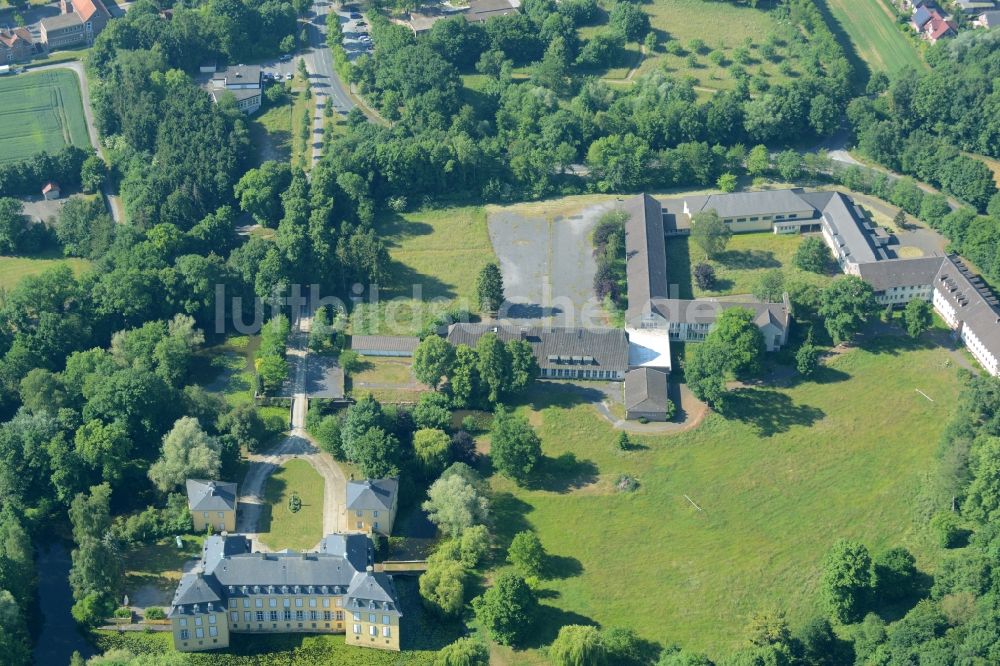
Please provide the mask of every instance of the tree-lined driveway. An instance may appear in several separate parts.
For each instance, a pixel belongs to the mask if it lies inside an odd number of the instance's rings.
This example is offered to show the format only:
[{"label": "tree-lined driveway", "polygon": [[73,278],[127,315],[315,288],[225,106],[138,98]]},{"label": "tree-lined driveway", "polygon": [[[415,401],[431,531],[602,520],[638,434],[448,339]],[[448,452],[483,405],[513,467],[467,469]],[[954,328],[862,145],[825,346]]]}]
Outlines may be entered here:
[{"label": "tree-lined driveway", "polygon": [[[266,505],[265,492],[267,480],[280,466],[293,459],[301,459],[309,462],[324,480],[323,535],[343,531],[342,518],[345,513],[346,478],[342,470],[329,454],[321,450],[305,429],[308,402],[305,391],[306,379],[306,362],[295,363],[296,371],[293,381],[293,401],[290,420],[292,429],[283,440],[266,453],[248,455],[249,464],[241,487],[237,515],[237,532],[244,534],[253,541],[259,550],[268,550],[260,540],[258,529]],[[289,356],[305,357],[308,353],[307,341],[311,318],[303,317],[296,322],[295,331],[290,337],[288,351]]]}]

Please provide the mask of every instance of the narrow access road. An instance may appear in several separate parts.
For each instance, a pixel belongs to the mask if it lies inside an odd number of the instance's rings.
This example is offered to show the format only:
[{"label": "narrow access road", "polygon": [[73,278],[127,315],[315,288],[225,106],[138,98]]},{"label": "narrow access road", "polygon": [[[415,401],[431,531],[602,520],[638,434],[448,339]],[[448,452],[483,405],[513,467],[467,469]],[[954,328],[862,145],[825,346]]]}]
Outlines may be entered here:
[{"label": "narrow access road", "polygon": [[265,490],[267,479],[284,463],[295,458],[308,461],[324,479],[323,535],[343,531],[344,502],[346,494],[346,478],[342,470],[329,454],[321,450],[305,429],[308,401],[305,391],[305,383],[308,358],[308,348],[306,343],[311,322],[309,317],[302,317],[297,321],[289,342],[288,355],[298,357],[293,382],[293,401],[291,419],[291,432],[272,449],[262,454],[251,454],[247,457],[250,463],[241,487],[237,515],[237,531],[251,539],[259,550],[269,550],[259,539],[259,524],[265,503]]},{"label": "narrow access road", "polygon": [[[61,69],[68,69],[75,72],[79,81],[84,114],[91,144],[94,149],[107,161],[107,157],[100,142],[94,118],[91,104],[89,86],[84,67],[80,61],[68,61],[63,63],[33,67],[27,69],[28,73]],[[120,197],[111,193],[109,185],[105,184],[102,191],[106,206],[116,223],[122,223],[124,219],[124,208]]]}]

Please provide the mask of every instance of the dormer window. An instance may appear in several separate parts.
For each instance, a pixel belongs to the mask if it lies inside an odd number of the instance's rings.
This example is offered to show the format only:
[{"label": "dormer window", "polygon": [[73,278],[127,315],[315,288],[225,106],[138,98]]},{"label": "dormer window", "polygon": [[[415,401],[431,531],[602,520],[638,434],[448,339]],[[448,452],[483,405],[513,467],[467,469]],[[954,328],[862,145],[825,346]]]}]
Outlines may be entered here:
[{"label": "dormer window", "polygon": [[308,594],[314,594],[314,586],[310,585],[307,589]]},{"label": "dormer window", "polygon": [[287,594],[288,592],[288,587],[287,585],[283,585],[281,588],[282,595],[283,594]]},{"label": "dormer window", "polygon": [[259,585],[255,585],[253,588],[254,595],[255,594],[259,594],[260,592],[260,587]]}]

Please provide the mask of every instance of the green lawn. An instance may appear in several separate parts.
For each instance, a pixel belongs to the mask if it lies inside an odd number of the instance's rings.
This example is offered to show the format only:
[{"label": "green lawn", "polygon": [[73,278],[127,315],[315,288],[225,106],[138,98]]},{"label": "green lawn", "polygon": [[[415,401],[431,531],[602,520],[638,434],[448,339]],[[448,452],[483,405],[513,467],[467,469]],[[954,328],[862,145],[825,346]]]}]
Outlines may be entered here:
[{"label": "green lawn", "polygon": [[462,307],[474,310],[476,278],[481,268],[495,257],[487,231],[486,214],[483,208],[469,206],[382,216],[376,223],[376,229],[389,248],[391,263],[387,284],[380,286],[379,306],[356,309],[351,321],[352,332],[356,334],[371,333],[409,335],[417,333],[423,324],[437,314],[453,307]]},{"label": "green lawn", "polygon": [[[751,60],[745,67],[750,75],[762,73],[774,84],[788,79],[777,70],[781,60],[769,61],[761,57],[758,48],[771,34],[781,35],[786,26],[781,25],[770,12],[743,4],[705,0],[655,0],[640,7],[650,15],[652,28],[657,32],[660,43],[657,53],[646,56],[636,74],[643,74],[662,67],[673,76],[693,76],[697,81],[697,85],[713,89],[731,89],[736,84],[725,68],[732,59],[734,49],[739,47],[747,37],[754,43],[750,50]],[[696,54],[697,64],[693,67],[686,62],[689,51],[688,44],[693,39],[702,39],[708,47],[704,53]],[[719,48],[726,57],[722,67],[712,64],[707,57],[707,52]],[[683,48],[683,52],[677,55],[664,54],[663,45],[668,41],[677,41]],[[793,59],[784,40],[776,49],[779,59]]]},{"label": "green lawn", "polygon": [[[939,552],[916,526],[914,502],[958,393],[957,373],[947,351],[900,338],[878,338],[884,348],[852,350],[830,361],[820,380],[778,389],[749,389],[737,396],[732,419],[711,414],[699,428],[671,436],[638,436],[642,449],[623,454],[615,449],[615,433],[590,405],[577,403],[569,393],[538,387],[522,410],[537,427],[546,457],[537,483],[528,490],[495,476],[493,517],[503,544],[518,530],[535,528],[550,556],[555,577],[543,582],[543,610],[533,648],[550,642],[561,624],[595,622],[605,626],[625,626],[664,645],[676,642],[719,658],[742,643],[747,619],[757,608],[785,608],[794,629],[820,611],[819,584],[822,557],[837,538],[862,539],[875,553],[899,544],[912,550],[921,569],[933,570]],[[612,484],[621,473],[636,475],[641,485],[635,494],[616,493]],[[538,652],[514,653],[499,649],[498,662],[521,664],[540,661]],[[915,391],[919,388],[935,399],[931,403]],[[685,494],[702,508],[696,511]]]},{"label": "green lawn", "polygon": [[70,144],[85,147],[90,145],[83,110],[78,80],[74,71],[61,69],[0,78],[0,142],[0,163],[17,161],[43,151],[54,152]]},{"label": "green lawn", "polygon": [[[799,270],[792,263],[792,256],[805,237],[797,234],[783,235],[764,232],[733,235],[724,253],[715,259],[708,260],[700,246],[688,237],[673,237],[667,239],[667,263],[670,282],[678,285],[680,298],[711,296],[741,295],[750,294],[760,277],[769,270],[782,269],[787,282],[805,281],[820,285],[826,283],[831,277]],[[691,269],[700,262],[706,262],[714,267],[717,280],[716,289],[708,291],[698,288],[691,277]]]},{"label": "green lawn", "polygon": [[828,10],[853,42],[859,56],[868,64],[872,71],[883,71],[894,73],[908,66],[920,69],[924,64],[914,45],[903,35],[895,24],[894,13],[883,0],[821,0],[821,6],[825,4]]},{"label": "green lawn", "polygon": [[[322,538],[323,516],[324,480],[307,461],[300,460],[290,460],[269,477],[265,489],[265,500],[270,507],[264,511],[260,524],[260,540],[273,550],[287,549],[306,550],[314,548]],[[290,509],[289,500],[296,492],[301,501],[301,507],[296,513]]]},{"label": "green lawn", "polygon": [[151,544],[141,544],[128,549],[124,558],[126,590],[133,590],[144,585],[152,585],[164,592],[173,591],[180,579],[185,561],[200,556],[203,539],[199,536],[182,536],[184,547],[177,549],[174,537],[166,538]]},{"label": "green lawn", "polygon": [[92,265],[89,260],[78,258],[43,258],[0,256],[0,289],[11,289],[25,277],[40,274],[56,265],[64,263],[69,266],[78,277]]},{"label": "green lawn", "polygon": [[271,160],[280,161],[287,161],[291,158],[292,146],[292,132],[291,134],[293,104],[289,101],[277,105],[273,105],[265,100],[263,110],[255,116],[251,118],[249,123],[251,138],[257,150],[259,162]]}]

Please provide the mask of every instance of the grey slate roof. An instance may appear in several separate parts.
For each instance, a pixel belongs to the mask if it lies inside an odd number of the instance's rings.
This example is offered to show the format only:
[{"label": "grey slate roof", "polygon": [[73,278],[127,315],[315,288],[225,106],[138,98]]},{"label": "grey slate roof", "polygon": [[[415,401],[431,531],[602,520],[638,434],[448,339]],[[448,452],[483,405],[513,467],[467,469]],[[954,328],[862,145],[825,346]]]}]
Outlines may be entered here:
[{"label": "grey slate roof", "polygon": [[359,481],[349,481],[346,490],[346,501],[348,510],[391,510],[398,488],[398,479],[392,478],[388,479],[367,479]]},{"label": "grey slate roof", "polygon": [[949,304],[955,308],[957,318],[976,335],[985,347],[994,356],[1000,359],[1000,308],[995,302],[996,298],[981,279],[970,272],[957,256],[951,255],[943,262],[940,270],[934,280],[934,284]]},{"label": "grey slate roof", "polygon": [[874,246],[873,237],[874,229],[860,216],[860,212],[852,201],[841,193],[834,191],[822,209],[822,217],[830,228],[835,242],[841,243],[846,253],[846,258],[853,263],[862,263],[878,261],[886,258],[885,253]]},{"label": "grey slate roof", "polygon": [[650,413],[666,413],[667,395],[667,375],[662,371],[650,368],[639,368],[630,371],[625,375],[624,386],[624,401],[626,410]]},{"label": "grey slate roof", "polygon": [[[492,332],[503,342],[520,339],[529,343],[540,368],[547,369],[566,368],[568,363],[574,362],[578,365],[589,365],[591,369],[609,370],[616,372],[625,372],[628,368],[628,341],[623,329],[601,328],[570,328],[535,326],[520,326],[505,324],[487,324],[457,323],[449,326],[447,340],[453,345],[464,344],[474,348],[481,335]],[[556,357],[563,357],[562,362]]]},{"label": "grey slate roof", "polygon": [[628,199],[623,203],[622,208],[629,216],[625,223],[626,267],[628,306],[627,317],[630,318],[641,311],[645,304],[656,298],[666,298],[668,294],[668,286],[662,206],[658,200],[644,194]]},{"label": "grey slate roof", "polygon": [[870,284],[877,291],[884,291],[891,288],[899,287],[932,285],[935,277],[946,259],[940,256],[909,259],[898,259],[859,264],[860,277]]},{"label": "grey slate roof", "polygon": [[261,65],[231,65],[217,69],[212,75],[213,80],[225,79],[226,85],[235,85],[251,83],[259,84],[262,71]]},{"label": "grey slate roof", "polygon": [[219,604],[223,598],[217,582],[212,576],[206,576],[199,568],[183,575],[171,603],[174,606],[214,603]]},{"label": "grey slate roof", "polygon": [[346,595],[346,606],[354,600],[353,607],[369,608],[374,601],[380,613],[399,613],[398,599],[391,577],[385,574],[373,574],[366,569],[374,560],[374,550],[371,540],[364,534],[332,535],[323,538],[319,552],[304,553],[285,551],[277,553],[253,553],[249,551],[249,542],[241,535],[208,537],[203,550],[203,558],[193,570],[182,577],[171,604],[171,616],[191,611],[194,604],[217,603],[225,607],[228,598],[256,594],[319,594]]},{"label": "grey slate roof", "polygon": [[705,298],[695,300],[673,299],[659,299],[652,302],[652,310],[671,322],[693,324],[712,324],[723,311],[738,307],[752,310],[757,325],[763,325],[769,321],[782,328],[788,328],[790,316],[789,307],[784,303],[770,303],[721,301]]},{"label": "grey slate roof", "polygon": [[187,479],[186,484],[189,508],[192,511],[234,511],[237,503],[237,484],[233,483],[205,480]]},{"label": "grey slate roof", "polygon": [[363,572],[359,574],[352,583],[347,593],[347,602],[344,610],[376,611],[380,614],[400,615],[394,583],[392,577],[384,573]]},{"label": "grey slate roof", "polygon": [[990,10],[982,13],[979,18],[989,28],[1000,26],[1000,10]]},{"label": "grey slate roof", "polygon": [[64,14],[60,14],[42,19],[40,23],[43,25],[47,33],[64,29],[76,26],[82,27],[83,23],[79,15],[74,12]]},{"label": "grey slate roof", "polygon": [[692,214],[703,211],[714,210],[722,218],[768,215],[780,214],[790,212],[809,212],[813,207],[803,200],[795,190],[782,190],[723,194],[704,196],[685,197]]},{"label": "grey slate roof", "polygon": [[367,350],[371,350],[387,352],[407,352],[411,354],[421,341],[418,337],[402,336],[383,336],[353,335],[351,341],[351,349],[361,352]]}]

